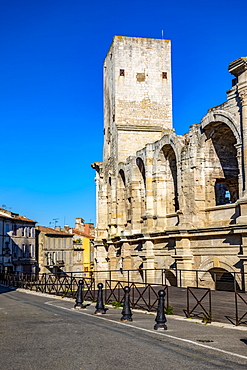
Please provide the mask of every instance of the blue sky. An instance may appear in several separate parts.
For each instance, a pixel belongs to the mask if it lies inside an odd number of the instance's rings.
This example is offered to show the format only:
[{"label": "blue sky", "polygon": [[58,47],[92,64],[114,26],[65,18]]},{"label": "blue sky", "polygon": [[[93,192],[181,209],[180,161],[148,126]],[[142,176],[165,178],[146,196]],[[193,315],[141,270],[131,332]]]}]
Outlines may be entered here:
[{"label": "blue sky", "polygon": [[75,217],[82,217],[87,222],[95,222],[95,194],[94,171],[90,166],[93,162],[102,160],[103,116],[102,64],[114,35],[160,38],[164,29],[164,38],[172,40],[173,106],[174,127],[178,135],[188,131],[190,125],[198,123],[210,107],[220,104],[226,100],[226,92],[231,86],[231,77],[227,70],[229,63],[242,56],[247,56],[247,38],[246,25],[247,1],[239,1],[236,8],[231,0],[185,1],[121,1],[47,0],[0,0],[0,108],[2,171],[0,186],[0,205],[33,219],[41,225],[54,226],[54,219],[58,219],[56,225],[73,224]]}]

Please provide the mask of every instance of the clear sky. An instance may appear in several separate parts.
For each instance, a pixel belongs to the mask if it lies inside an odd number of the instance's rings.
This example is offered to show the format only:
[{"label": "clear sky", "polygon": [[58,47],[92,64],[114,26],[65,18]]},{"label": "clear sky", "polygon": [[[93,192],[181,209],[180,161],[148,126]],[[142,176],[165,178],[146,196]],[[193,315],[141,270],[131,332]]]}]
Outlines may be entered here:
[{"label": "clear sky", "polygon": [[29,218],[36,220],[39,224],[53,227],[56,219],[56,224],[62,226],[66,223],[73,227],[75,217],[82,217],[87,222],[95,222],[95,194],[94,171],[90,166],[93,162],[102,160],[103,116],[102,64],[114,35],[156,38],[161,38],[164,30],[164,38],[172,40],[173,106],[174,127],[178,135],[188,131],[190,125],[198,123],[210,107],[220,104],[226,100],[225,91],[231,88],[231,77],[227,70],[229,62],[247,55],[247,0],[241,0],[235,3],[229,0],[188,1],[147,0],[105,1],[65,0],[0,0],[0,111],[1,133],[1,158],[0,205]]}]

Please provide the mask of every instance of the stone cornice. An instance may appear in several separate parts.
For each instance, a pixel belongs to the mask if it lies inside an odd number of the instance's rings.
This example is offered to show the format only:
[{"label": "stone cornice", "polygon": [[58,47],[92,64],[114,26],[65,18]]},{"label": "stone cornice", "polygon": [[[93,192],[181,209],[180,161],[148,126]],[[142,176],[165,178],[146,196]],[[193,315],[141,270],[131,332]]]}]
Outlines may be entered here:
[{"label": "stone cornice", "polygon": [[234,61],[229,64],[228,71],[236,77],[237,77],[242,73],[247,70],[247,57],[242,57]]},{"label": "stone cornice", "polygon": [[106,244],[110,245],[111,244],[118,245],[126,242],[131,244],[139,242],[164,240],[173,239],[180,238],[178,239],[184,238],[188,238],[188,239],[192,238],[205,237],[205,236],[210,237],[217,235],[221,235],[238,234],[247,234],[247,225],[239,225],[235,224],[235,225],[222,226],[191,229],[185,229],[169,230],[161,232],[142,234],[138,234],[121,237],[122,236],[107,239]]},{"label": "stone cornice", "polygon": [[164,128],[160,126],[156,126],[138,125],[128,125],[116,124],[116,128],[120,131],[144,131],[159,132],[163,132],[164,130]]}]

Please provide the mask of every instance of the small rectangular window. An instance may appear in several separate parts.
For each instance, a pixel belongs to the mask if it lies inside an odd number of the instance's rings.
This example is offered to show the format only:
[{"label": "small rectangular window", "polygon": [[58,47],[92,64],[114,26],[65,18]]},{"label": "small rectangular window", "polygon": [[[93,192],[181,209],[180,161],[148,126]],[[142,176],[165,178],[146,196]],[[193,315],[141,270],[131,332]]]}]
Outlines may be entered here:
[{"label": "small rectangular window", "polygon": [[5,226],[6,235],[8,235],[8,233],[10,230],[10,226],[11,225],[7,224]]},{"label": "small rectangular window", "polygon": [[30,256],[31,258],[35,257],[34,245],[32,244],[29,245]]},{"label": "small rectangular window", "polygon": [[162,72],[162,77],[163,79],[167,79],[167,72]]},{"label": "small rectangular window", "polygon": [[27,243],[25,246],[25,257],[28,258],[30,257],[30,247]]},{"label": "small rectangular window", "polygon": [[145,80],[145,73],[137,73],[136,76],[137,82],[144,82]]},{"label": "small rectangular window", "polygon": [[120,76],[125,76],[125,72],[124,69],[120,69]]},{"label": "small rectangular window", "polygon": [[16,259],[18,252],[18,246],[15,244],[13,244],[12,249],[13,253],[13,257],[15,257]]},{"label": "small rectangular window", "polygon": [[12,235],[15,236],[17,235],[17,226],[15,223],[13,226],[13,231]]}]

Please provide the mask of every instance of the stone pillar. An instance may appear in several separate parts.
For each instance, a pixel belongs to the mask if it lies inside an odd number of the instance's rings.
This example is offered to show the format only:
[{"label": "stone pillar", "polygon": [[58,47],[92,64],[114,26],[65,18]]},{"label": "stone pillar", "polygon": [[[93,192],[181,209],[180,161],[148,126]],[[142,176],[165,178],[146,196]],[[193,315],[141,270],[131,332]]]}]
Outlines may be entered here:
[{"label": "stone pillar", "polygon": [[[235,145],[237,152],[237,159],[239,171],[238,178],[238,185],[239,197],[241,198],[243,190],[243,180],[244,182],[243,174],[244,170],[242,164],[243,159],[242,156],[242,144],[240,143],[235,144]],[[237,218],[236,221],[238,223],[240,222],[239,218]],[[236,210],[237,212],[237,209]]]},{"label": "stone pillar", "polygon": [[145,282],[150,283],[155,283],[155,279],[154,262],[154,245],[152,241],[151,240],[147,240],[143,245],[144,259],[144,270],[146,269],[148,270],[144,271],[144,276],[143,278]]},{"label": "stone pillar", "polygon": [[189,271],[193,269],[193,264],[194,260],[193,255],[190,248],[190,240],[191,239],[187,238],[176,239],[176,255],[172,256],[176,261],[178,272],[177,278],[178,282],[178,286],[185,287],[190,286],[194,286],[195,282],[195,274],[191,271]]},{"label": "stone pillar", "polygon": [[153,198],[154,204],[154,216],[157,218],[155,224],[156,226],[155,231],[162,231],[165,229],[166,225],[166,218],[165,216],[166,206],[164,198],[165,198],[164,193],[165,183],[165,179],[164,181],[165,176],[164,172],[160,172],[154,176],[153,175],[154,196],[154,200]]},{"label": "stone pillar", "polygon": [[243,224],[247,224],[247,90],[245,89],[243,90],[239,90],[239,95],[241,103],[242,111],[241,115],[242,125],[242,186],[240,194],[240,198],[238,202],[240,209],[240,215],[237,219],[237,223]]},{"label": "stone pillar", "polygon": [[104,245],[101,240],[95,240],[94,243],[94,258],[95,256],[94,265],[94,272],[95,280],[96,284],[101,283],[105,284],[105,279],[106,281],[109,277],[109,272],[108,274],[109,267],[107,255],[107,252]]},{"label": "stone pillar", "polygon": [[107,186],[104,180],[103,175],[103,164],[98,162],[95,162],[92,166],[96,171],[96,175],[95,179],[96,185],[96,226],[95,233],[96,238],[106,238],[107,236],[107,217],[108,219],[107,210],[108,210],[107,203]]},{"label": "stone pillar", "polygon": [[[152,219],[152,217],[154,214],[154,200],[153,179],[153,148],[151,144],[147,144],[149,145],[146,145],[146,156],[147,154],[146,163],[146,214],[148,219]],[[151,226],[152,227],[154,225],[148,225],[149,227]]]},{"label": "stone pillar", "polygon": [[111,225],[110,229],[110,233],[111,237],[116,235],[117,231],[117,210],[116,191],[116,186],[117,182],[115,177],[111,177],[111,185],[110,189],[111,193],[110,199],[111,203],[110,205],[111,209],[111,216],[110,225]]},{"label": "stone pillar", "polygon": [[240,116],[240,122],[242,134],[242,171],[242,187],[240,193],[240,198],[238,202],[240,209],[240,216],[237,220],[237,223],[246,224],[247,222],[247,58],[240,58],[230,63],[228,68],[229,72],[235,76],[235,82],[234,86],[231,91],[235,95],[235,99],[240,102],[241,107]]},{"label": "stone pillar", "polygon": [[141,211],[142,207],[141,203],[142,201],[139,188],[140,185],[138,181],[134,181],[132,182],[131,201],[131,219],[132,225],[131,230],[132,228],[132,233],[140,233],[141,231]]},{"label": "stone pillar", "polygon": [[242,144],[243,150],[242,148],[243,153],[242,158],[243,156],[243,170],[244,168],[243,175],[243,197],[247,199],[247,89],[243,89],[245,90],[239,90],[239,96],[241,101],[242,111]]},{"label": "stone pillar", "polygon": [[247,292],[247,235],[245,234],[243,234],[242,237],[242,243],[241,250],[241,254],[238,254],[238,256],[240,260],[242,263],[242,271],[244,274],[242,277],[242,287],[240,285],[240,288],[242,288]]},{"label": "stone pillar", "polygon": [[246,293],[247,291],[247,253],[246,255],[241,257],[241,259],[243,263],[243,269],[244,275],[243,273],[242,287]]}]

